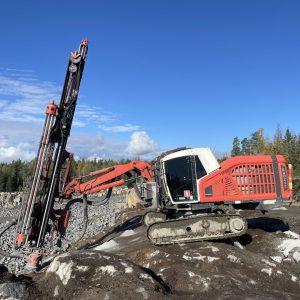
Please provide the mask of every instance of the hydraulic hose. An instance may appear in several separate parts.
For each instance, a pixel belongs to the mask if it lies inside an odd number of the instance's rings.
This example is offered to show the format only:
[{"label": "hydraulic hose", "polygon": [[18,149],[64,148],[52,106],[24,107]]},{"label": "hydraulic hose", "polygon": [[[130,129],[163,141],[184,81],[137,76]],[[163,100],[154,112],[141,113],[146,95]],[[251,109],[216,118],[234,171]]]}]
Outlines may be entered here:
[{"label": "hydraulic hose", "polygon": [[[83,230],[80,236],[75,242],[77,242],[82,239],[85,234],[87,229],[88,219],[88,205],[95,206],[93,205],[101,206],[99,205],[104,205],[107,203],[111,196],[112,192],[112,188],[109,188],[106,194],[103,199],[93,198],[98,200],[88,200],[86,195],[83,196],[83,198],[75,198],[68,201],[66,205],[64,210],[66,211],[70,210],[71,206],[76,203],[83,203]],[[64,239],[65,241],[70,242],[65,237]]]},{"label": "hydraulic hose", "polygon": [[[112,188],[109,188],[104,198],[99,199],[98,197],[89,198],[92,199],[96,199],[94,200],[87,200],[87,205],[96,206],[98,206],[106,204],[110,198],[112,193]],[[66,205],[64,210],[67,211],[69,210],[71,206],[75,203],[81,203],[83,202],[82,198],[75,198],[70,200],[69,200]]]}]

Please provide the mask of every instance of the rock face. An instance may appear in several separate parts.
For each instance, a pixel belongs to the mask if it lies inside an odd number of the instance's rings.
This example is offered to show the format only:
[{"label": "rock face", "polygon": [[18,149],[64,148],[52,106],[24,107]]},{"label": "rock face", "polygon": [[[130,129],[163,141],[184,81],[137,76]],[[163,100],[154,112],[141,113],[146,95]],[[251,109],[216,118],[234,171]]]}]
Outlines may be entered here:
[{"label": "rock face", "polygon": [[20,192],[15,192],[11,193],[5,192],[0,192],[0,207],[8,208],[12,208],[18,206],[21,202],[22,193]]},{"label": "rock face", "polygon": [[38,277],[34,286],[29,291],[32,298],[44,298],[47,294],[49,299],[156,299],[161,299],[167,296],[168,290],[155,278],[140,267],[125,259],[118,256],[97,251],[75,251],[69,254],[64,254],[57,256],[51,264],[46,272],[34,277]]}]

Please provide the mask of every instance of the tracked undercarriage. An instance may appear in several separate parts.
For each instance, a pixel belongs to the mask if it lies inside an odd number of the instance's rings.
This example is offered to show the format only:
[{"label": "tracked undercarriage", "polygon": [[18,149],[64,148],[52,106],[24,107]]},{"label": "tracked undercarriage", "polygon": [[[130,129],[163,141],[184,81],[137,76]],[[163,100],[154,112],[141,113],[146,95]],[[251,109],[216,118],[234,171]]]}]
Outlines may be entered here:
[{"label": "tracked undercarriage", "polygon": [[150,212],[145,215],[144,220],[144,224],[149,226],[147,232],[148,237],[153,244],[158,245],[192,242],[210,240],[223,239],[237,237],[243,235],[247,230],[247,221],[239,215],[229,214],[218,215],[214,214],[198,215],[179,219],[167,220],[163,217],[164,213],[158,213]]}]

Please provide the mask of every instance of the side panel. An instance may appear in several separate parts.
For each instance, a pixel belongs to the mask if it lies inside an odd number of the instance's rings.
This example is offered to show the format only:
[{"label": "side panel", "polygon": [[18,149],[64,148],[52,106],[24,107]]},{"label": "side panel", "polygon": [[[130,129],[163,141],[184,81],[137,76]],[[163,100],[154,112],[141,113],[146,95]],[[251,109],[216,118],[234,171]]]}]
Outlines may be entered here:
[{"label": "side panel", "polygon": [[286,163],[284,157],[279,155],[273,157],[268,155],[269,156],[240,156],[229,159],[223,162],[220,169],[205,177],[199,182],[200,202],[223,202],[246,201],[275,200],[279,198],[288,199],[291,193],[287,183],[287,172]]}]

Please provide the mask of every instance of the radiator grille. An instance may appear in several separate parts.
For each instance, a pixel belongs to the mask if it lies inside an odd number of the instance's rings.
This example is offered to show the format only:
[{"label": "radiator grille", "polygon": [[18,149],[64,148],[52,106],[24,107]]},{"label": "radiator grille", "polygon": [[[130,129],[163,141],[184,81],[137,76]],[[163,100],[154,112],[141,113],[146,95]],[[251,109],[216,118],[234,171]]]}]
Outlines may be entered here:
[{"label": "radiator grille", "polygon": [[251,165],[245,164],[237,166],[232,169],[232,177],[241,193],[245,195],[254,194],[271,193],[275,193],[275,182],[273,164],[257,164]]}]

